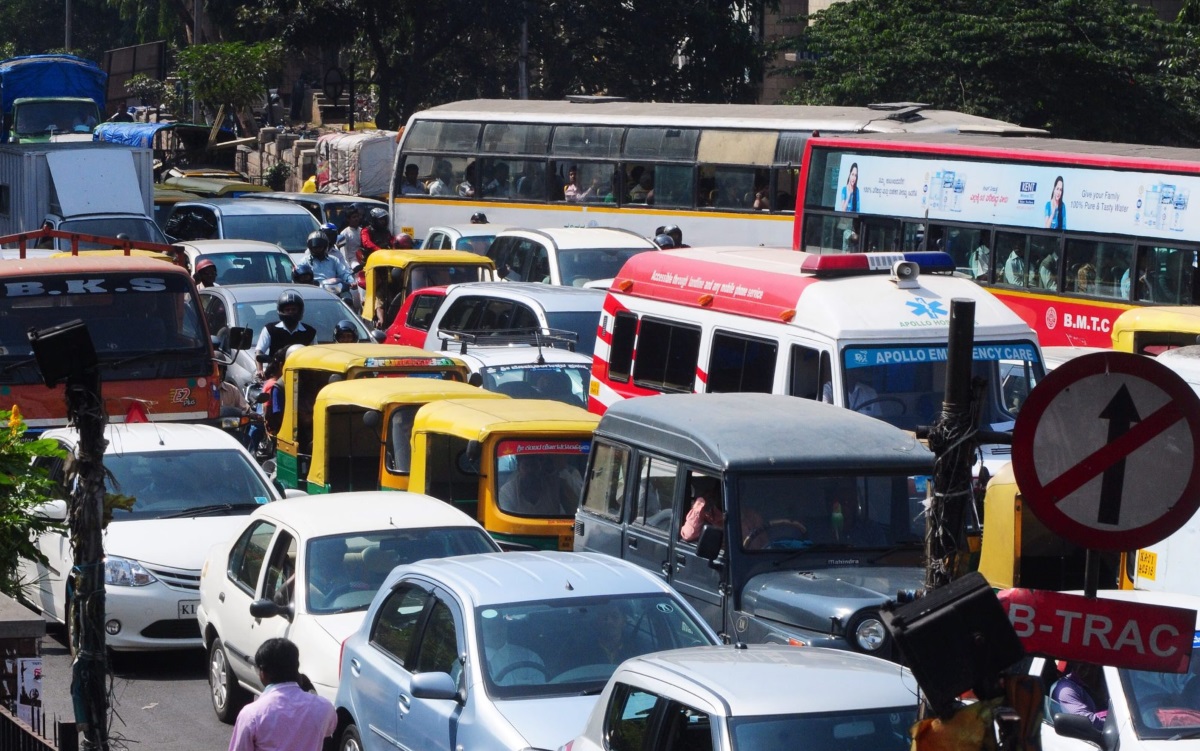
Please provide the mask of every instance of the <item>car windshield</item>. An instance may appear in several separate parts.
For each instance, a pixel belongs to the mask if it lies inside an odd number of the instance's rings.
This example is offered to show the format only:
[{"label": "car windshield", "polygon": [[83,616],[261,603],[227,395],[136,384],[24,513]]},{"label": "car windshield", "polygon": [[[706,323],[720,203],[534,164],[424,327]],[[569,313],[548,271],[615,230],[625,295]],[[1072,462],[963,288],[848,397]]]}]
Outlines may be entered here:
[{"label": "car windshield", "polygon": [[316,538],[308,542],[306,551],[305,574],[308,613],[320,614],[366,610],[387,576],[398,565],[411,563],[425,559],[493,552],[497,549],[486,533],[476,527],[450,527],[444,528],[393,529]]},{"label": "car windshield", "polygon": [[[245,453],[232,449],[196,449],[187,451],[160,451],[144,453],[109,453],[104,456],[105,469],[112,474],[107,484],[107,491],[134,499],[131,507],[113,509],[113,521],[185,516],[192,512],[235,514],[249,513],[255,508],[276,498],[275,492],[271,489]],[[204,482],[197,482],[195,478],[204,478]]]},{"label": "car windshield", "polygon": [[[940,413],[946,377],[946,345],[898,343],[885,345],[851,345],[843,351],[844,370],[842,404],[854,410],[883,420],[901,429],[912,430],[921,425],[931,425]],[[1037,345],[1026,341],[998,342],[977,342],[974,347],[972,375],[987,380],[988,389],[982,410],[982,422],[995,430],[1010,430],[1030,386],[1042,378],[1043,370]],[[832,390],[827,385],[821,398],[832,402]]]},{"label": "car windshield", "polygon": [[275,243],[290,253],[305,253],[308,234],[320,227],[310,213],[302,214],[276,214],[266,213],[246,215],[227,215],[223,217],[222,237],[228,239],[254,240]]},{"label": "car windshield", "polygon": [[651,248],[584,248],[586,249],[559,250],[557,256],[562,285],[581,287],[592,281],[614,278],[627,260],[635,255],[654,249]]},{"label": "car windshield", "polygon": [[547,364],[543,365],[519,364],[502,366],[488,366],[481,369],[484,389],[518,398],[536,398],[549,399],[580,407],[586,407],[590,370],[586,365]]},{"label": "car windshield", "polygon": [[582,311],[550,312],[546,313],[548,328],[572,332],[578,336],[575,351],[591,358],[594,349],[599,320],[599,310],[595,311]]},{"label": "car windshield", "polygon": [[[69,219],[63,221],[58,228],[60,231],[85,234],[108,238],[115,238],[119,235],[127,236],[135,246],[139,242],[152,242],[166,245],[168,241],[160,228],[150,218],[123,217],[119,218],[103,218]],[[79,241],[80,250],[105,249],[114,247],[111,243],[99,243]],[[60,240],[61,247],[69,251],[70,245],[68,241]]]},{"label": "car windshield", "polygon": [[919,551],[924,532],[923,502],[926,496],[927,477],[911,477],[899,474],[825,476],[817,475],[741,475],[736,483],[740,507],[736,533],[743,550],[756,553],[785,550],[880,550],[901,546]]},{"label": "car windshield", "polygon": [[1200,738],[1200,660],[1192,659],[1186,673],[1165,673],[1124,669],[1118,671],[1124,691],[1129,701],[1129,709],[1138,738],[1146,739]]},{"label": "car windshield", "polygon": [[486,256],[487,252],[495,238],[495,234],[489,234],[485,235],[479,235],[465,236],[458,238],[455,242],[454,249],[471,252],[479,255]]},{"label": "car windshield", "polygon": [[729,723],[733,751],[792,751],[800,747],[808,751],[905,751],[911,744],[910,729],[917,720],[915,703],[911,706],[867,710],[824,713],[738,717],[730,718]]},{"label": "car windshield", "polygon": [[204,253],[197,260],[201,258],[213,261],[217,269],[217,284],[225,286],[239,284],[270,283],[291,283],[292,277],[293,261],[285,252],[274,253],[261,252],[245,253],[232,252],[212,253]]},{"label": "car windshield", "polygon": [[500,509],[507,513],[521,516],[573,518],[579,503],[591,440],[532,439],[505,439],[497,443],[495,473]]},{"label": "car windshield", "polygon": [[[303,319],[305,324],[317,330],[316,344],[335,342],[335,325],[342,320],[348,320],[353,323],[358,334],[359,341],[368,341],[370,336],[360,317],[354,313],[343,302],[331,296],[323,299],[306,298]],[[250,302],[237,302],[236,307],[237,320],[233,325],[250,328],[254,333],[256,339],[264,326],[279,321],[275,299]]]},{"label": "car windshield", "polygon": [[599,693],[620,662],[649,652],[715,643],[670,594],[657,593],[559,600],[555,599],[478,607],[475,615],[482,658],[480,662],[489,695],[504,700],[554,695]]}]

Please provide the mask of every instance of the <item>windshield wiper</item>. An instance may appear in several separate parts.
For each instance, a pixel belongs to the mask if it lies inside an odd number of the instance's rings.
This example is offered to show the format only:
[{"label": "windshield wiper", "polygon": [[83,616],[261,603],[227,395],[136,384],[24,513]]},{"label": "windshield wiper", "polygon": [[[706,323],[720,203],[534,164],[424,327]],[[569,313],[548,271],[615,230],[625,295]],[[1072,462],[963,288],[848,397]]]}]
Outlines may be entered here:
[{"label": "windshield wiper", "polygon": [[6,373],[16,369],[36,364],[36,357],[30,357],[23,360],[20,360],[5,366],[3,368],[0,372]]},{"label": "windshield wiper", "polygon": [[164,349],[149,351],[140,353],[114,361],[101,361],[101,366],[106,367],[120,368],[122,366],[153,357],[161,357],[168,356],[177,357],[183,354],[193,354],[193,351],[177,349]]},{"label": "windshield wiper", "polygon": [[1168,740],[1172,741],[1179,740],[1200,738],[1200,730],[1194,730],[1184,733],[1180,733],[1170,737]]},{"label": "windshield wiper", "polygon": [[222,503],[195,507],[159,516],[156,518],[165,519],[211,515],[238,510],[258,508],[258,504],[252,503],[239,503],[235,504],[227,503]]},{"label": "windshield wiper", "polygon": [[586,689],[578,693],[578,696],[594,696],[598,695],[603,692],[604,686],[602,685],[598,687],[590,688]]}]

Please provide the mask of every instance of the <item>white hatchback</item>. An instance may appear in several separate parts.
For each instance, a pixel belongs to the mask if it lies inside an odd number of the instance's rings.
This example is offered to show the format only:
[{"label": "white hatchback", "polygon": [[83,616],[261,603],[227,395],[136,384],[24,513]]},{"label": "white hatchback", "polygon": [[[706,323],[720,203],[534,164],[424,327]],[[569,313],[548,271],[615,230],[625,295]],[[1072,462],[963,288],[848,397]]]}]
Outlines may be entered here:
[{"label": "white hatchback", "polygon": [[266,639],[283,636],[298,644],[301,669],[321,695],[332,700],[337,692],[340,644],[357,629],[376,592],[395,566],[424,559],[499,551],[499,547],[476,521],[444,501],[416,493],[372,491],[313,496],[264,507],[240,523],[222,544],[212,547],[201,574],[199,619],[209,657],[209,678],[213,707],[219,719],[232,723],[249,694],[263,690],[253,663],[254,654]]},{"label": "white hatchback", "polygon": [[[258,507],[282,497],[249,453],[230,435],[212,426],[159,423],[108,425],[104,466],[109,473],[108,490],[136,499],[130,510],[116,509],[104,532],[106,611],[104,618],[107,646],[117,652],[201,647],[198,619],[200,568],[208,549],[244,524],[245,516]],[[46,615],[58,622],[67,622],[67,576],[75,564],[66,528],[40,535],[35,543],[49,563],[21,562],[22,580],[32,582],[28,595]],[[64,523],[68,515],[62,459],[46,460],[51,476],[64,491],[60,497],[39,507],[33,512]],[[42,437],[57,440],[68,453],[74,453],[80,438],[75,429],[47,430]]]}]

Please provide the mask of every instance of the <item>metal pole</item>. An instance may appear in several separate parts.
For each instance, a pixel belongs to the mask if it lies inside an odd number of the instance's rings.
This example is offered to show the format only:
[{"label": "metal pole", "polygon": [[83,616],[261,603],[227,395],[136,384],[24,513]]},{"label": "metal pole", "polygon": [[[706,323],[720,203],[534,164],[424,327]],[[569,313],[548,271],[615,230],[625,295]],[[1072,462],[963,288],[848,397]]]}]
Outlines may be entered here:
[{"label": "metal pole", "polygon": [[[524,12],[521,25],[518,65],[518,98],[525,101],[529,98],[528,75],[528,31],[527,12]],[[526,10],[523,3],[523,10]]]},{"label": "metal pole", "polygon": [[65,0],[65,30],[64,49],[69,53],[72,47],[72,13],[71,0]]},{"label": "metal pole", "polygon": [[942,414],[929,433],[929,446],[936,456],[926,534],[926,552],[927,558],[926,589],[931,590],[950,583],[959,573],[965,558],[964,533],[966,504],[972,501],[971,476],[975,445],[972,412],[972,367],[975,301],[967,299],[953,299],[951,303],[945,391]]},{"label": "metal pole", "polygon": [[[199,44],[200,10],[200,0],[193,0],[193,36],[192,45]],[[195,96],[195,88],[193,84],[192,89],[192,115],[191,119],[193,123],[197,122],[198,113],[197,108],[197,102]]]},{"label": "metal pole", "polygon": [[356,67],[354,62],[349,63],[349,103],[348,128],[352,133],[355,129],[356,99],[355,77],[356,73]]}]

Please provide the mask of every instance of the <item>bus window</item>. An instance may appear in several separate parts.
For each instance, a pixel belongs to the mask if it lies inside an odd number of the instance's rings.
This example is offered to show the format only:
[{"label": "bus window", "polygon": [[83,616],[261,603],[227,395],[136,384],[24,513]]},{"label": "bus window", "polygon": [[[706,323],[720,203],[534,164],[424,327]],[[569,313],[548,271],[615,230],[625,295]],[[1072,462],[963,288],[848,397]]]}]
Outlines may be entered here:
[{"label": "bus window", "polygon": [[1123,299],[1127,299],[1130,292],[1134,292],[1136,301],[1188,305],[1194,304],[1194,278],[1196,271],[1196,251],[1189,249],[1155,246],[1139,248],[1136,286],[1131,283],[1132,271],[1125,272],[1120,281]]},{"label": "bus window", "polygon": [[486,153],[524,155],[546,155],[550,142],[551,126],[546,124],[510,123],[493,123],[484,126],[481,148]]},{"label": "bus window", "polygon": [[701,175],[714,186],[705,200],[705,205],[721,209],[735,211],[753,211],[757,194],[769,190],[767,170],[744,167],[701,165]]},{"label": "bus window", "polygon": [[994,266],[993,279],[999,284],[1018,287],[1026,287],[1027,279],[1027,270],[1026,259],[1028,248],[1028,236],[1022,233],[997,232],[993,257]]},{"label": "bus window", "polygon": [[695,169],[690,165],[664,165],[660,164],[655,167],[654,205],[660,207],[689,208],[693,207],[693,197],[695,193]]},{"label": "bus window", "polygon": [[819,254],[840,252],[846,249],[844,244],[852,230],[852,220],[848,217],[842,217],[814,214],[809,214],[804,224],[801,249],[806,252]]},{"label": "bus window", "polygon": [[615,202],[616,194],[613,189],[615,169],[615,165],[608,163],[596,163],[569,161],[560,161],[553,164],[553,173],[555,190],[551,200],[573,202]]},{"label": "bus window", "polygon": [[1066,241],[1064,291],[1110,298],[1121,298],[1121,283],[1126,271],[1132,267],[1133,248],[1130,244],[1074,239]]},{"label": "bus window", "polygon": [[637,323],[637,317],[628,313],[617,313],[614,318],[609,360],[609,376],[612,380],[627,383],[631,372]]},{"label": "bus window", "polygon": [[772,393],[778,346],[775,342],[718,331],[714,333],[709,358],[707,391],[711,393],[732,392],[747,392]]},{"label": "bus window", "polygon": [[634,363],[633,374],[635,385],[663,392],[677,392],[690,393],[694,390],[701,332],[699,328],[643,318],[640,325],[637,345],[638,355]]},{"label": "bus window", "polygon": [[829,355],[814,349],[800,345],[793,345],[791,349],[788,390],[788,395],[814,400],[821,399],[823,384],[831,381]]},{"label": "bus window", "polygon": [[463,152],[473,152],[477,150],[481,127],[479,123],[467,122],[455,122],[432,120],[423,120],[413,124],[405,139],[405,151],[438,152],[452,151]]},{"label": "bus window", "polygon": [[794,213],[799,172],[798,168],[787,167],[774,169],[774,197],[771,208],[774,212]]},{"label": "bus window", "polygon": [[901,222],[896,220],[873,217],[872,219],[860,218],[862,230],[858,233],[862,238],[858,249],[867,252],[881,252],[900,251],[903,240],[903,226]]},{"label": "bus window", "polygon": [[[961,272],[974,276],[979,276],[981,271],[985,274],[988,265],[986,261],[981,262],[983,256],[989,256],[990,232],[982,229],[955,226],[931,225],[925,248],[909,246],[906,231],[906,244],[903,250],[918,250],[941,251],[949,254],[954,260],[956,268]],[[983,253],[975,253],[982,245]],[[912,225],[906,224],[906,229]]]}]

